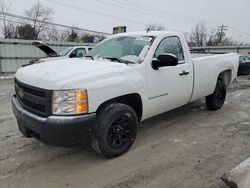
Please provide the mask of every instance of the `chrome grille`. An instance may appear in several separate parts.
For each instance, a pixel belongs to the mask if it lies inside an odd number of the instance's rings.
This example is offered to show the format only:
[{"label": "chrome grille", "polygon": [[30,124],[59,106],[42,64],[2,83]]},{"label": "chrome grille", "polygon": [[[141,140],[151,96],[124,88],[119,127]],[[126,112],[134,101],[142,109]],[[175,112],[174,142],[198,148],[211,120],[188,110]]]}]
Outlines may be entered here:
[{"label": "chrome grille", "polygon": [[52,91],[39,88],[25,84],[15,79],[15,92],[18,99],[22,106],[29,111],[30,111],[36,114],[46,117],[50,115],[51,115],[51,97]]}]

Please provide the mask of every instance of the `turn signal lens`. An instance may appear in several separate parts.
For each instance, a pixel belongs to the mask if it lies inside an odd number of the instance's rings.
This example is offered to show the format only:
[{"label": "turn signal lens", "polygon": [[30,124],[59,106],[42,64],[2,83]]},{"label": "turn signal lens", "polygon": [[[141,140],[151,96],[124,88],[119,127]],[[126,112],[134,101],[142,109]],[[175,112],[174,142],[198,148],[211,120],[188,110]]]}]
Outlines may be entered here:
[{"label": "turn signal lens", "polygon": [[86,113],[88,109],[88,107],[87,102],[79,102],[78,104],[77,102],[76,109],[76,113],[78,114],[82,113]]},{"label": "turn signal lens", "polygon": [[77,102],[80,102],[87,101],[87,94],[85,90],[80,90],[76,91],[76,98]]},{"label": "turn signal lens", "polygon": [[78,90],[76,93],[76,112],[77,114],[82,113],[86,113],[88,111],[87,96],[86,90]]}]

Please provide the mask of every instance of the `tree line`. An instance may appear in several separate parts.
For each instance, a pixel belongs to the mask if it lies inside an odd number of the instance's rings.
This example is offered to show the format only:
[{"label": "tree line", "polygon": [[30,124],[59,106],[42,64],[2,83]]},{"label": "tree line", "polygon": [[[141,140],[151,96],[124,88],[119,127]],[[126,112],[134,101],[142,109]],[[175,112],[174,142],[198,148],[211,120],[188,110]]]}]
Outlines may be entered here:
[{"label": "tree line", "polygon": [[[33,6],[29,9],[25,10],[25,17],[23,17],[22,22],[10,19],[12,18],[8,14],[11,4],[7,5],[2,2],[1,7],[1,17],[2,22],[1,27],[4,38],[22,39],[33,40],[53,41],[70,42],[76,42],[89,43],[98,42],[104,39],[104,36],[98,35],[97,34],[81,33],[74,27],[71,29],[64,30],[60,30],[56,27],[50,24],[53,19],[53,9],[43,6],[39,1]],[[190,33],[185,33],[186,38],[188,42],[189,46],[234,46],[249,45],[239,41],[233,39],[233,38],[226,35],[226,26],[222,25],[220,29],[210,28],[202,21],[194,26]],[[145,28],[146,31],[159,30],[165,30],[164,25],[159,23],[155,23],[151,24],[148,24]]]},{"label": "tree line", "polygon": [[73,42],[92,43],[97,42],[103,40],[104,36],[100,35],[96,35],[87,33],[81,33],[76,29],[72,25],[72,29],[60,30],[49,23],[53,20],[53,9],[43,6],[39,1],[33,6],[29,9],[25,10],[25,15],[24,19],[19,20],[15,20],[8,15],[8,12],[12,4],[7,5],[2,2],[1,7],[1,15],[2,15],[1,19],[2,21],[1,28],[4,38],[17,39],[38,40],[36,39],[47,41]]},{"label": "tree line", "polygon": [[227,36],[226,32],[227,30],[227,26],[224,25],[218,26],[218,29],[212,28],[209,29],[207,25],[203,22],[200,22],[193,28],[190,35],[186,37],[189,43],[189,46],[238,46],[249,45],[241,41],[236,40],[231,37]]},{"label": "tree line", "polygon": [[[231,37],[227,36],[226,31],[227,26],[223,25],[218,27],[218,29],[213,28],[209,28],[204,22],[198,22],[192,29],[190,33],[184,33],[189,46],[191,47],[198,46],[241,46],[250,45],[241,41],[235,40]],[[148,24],[145,28],[146,31],[161,31],[165,30],[165,28],[163,24],[157,23],[151,23],[153,24]]]}]

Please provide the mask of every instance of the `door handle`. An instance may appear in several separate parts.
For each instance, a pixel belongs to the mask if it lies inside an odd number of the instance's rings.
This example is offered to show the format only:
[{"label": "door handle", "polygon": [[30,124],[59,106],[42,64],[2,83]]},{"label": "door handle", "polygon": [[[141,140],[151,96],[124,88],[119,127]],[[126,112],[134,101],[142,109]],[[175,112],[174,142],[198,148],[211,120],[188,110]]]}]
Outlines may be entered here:
[{"label": "door handle", "polygon": [[184,70],[183,70],[178,74],[181,76],[190,74],[189,73],[189,72]]}]

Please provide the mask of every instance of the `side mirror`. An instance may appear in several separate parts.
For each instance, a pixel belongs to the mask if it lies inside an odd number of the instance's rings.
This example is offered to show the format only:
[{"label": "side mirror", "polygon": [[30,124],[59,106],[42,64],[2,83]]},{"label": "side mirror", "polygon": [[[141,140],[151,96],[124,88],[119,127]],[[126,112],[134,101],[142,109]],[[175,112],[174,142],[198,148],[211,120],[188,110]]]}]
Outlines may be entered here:
[{"label": "side mirror", "polygon": [[158,70],[160,68],[158,67],[172,66],[176,66],[178,63],[178,59],[175,55],[167,53],[165,53],[160,55],[156,58],[158,59],[153,59],[152,64],[152,66],[154,70]]},{"label": "side mirror", "polygon": [[74,51],[68,56],[71,58],[75,58],[76,56],[76,52]]}]

